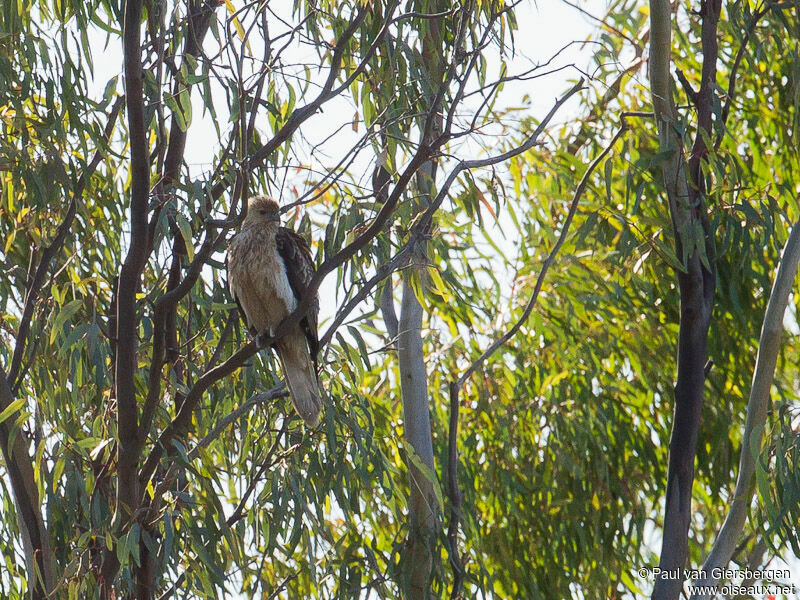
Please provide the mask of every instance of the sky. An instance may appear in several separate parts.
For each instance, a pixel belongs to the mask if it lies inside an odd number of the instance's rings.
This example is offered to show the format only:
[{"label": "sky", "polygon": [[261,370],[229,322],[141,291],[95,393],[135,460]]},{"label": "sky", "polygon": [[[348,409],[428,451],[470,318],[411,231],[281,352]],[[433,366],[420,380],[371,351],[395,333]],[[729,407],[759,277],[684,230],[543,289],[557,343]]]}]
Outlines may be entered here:
[{"label": "sky", "polygon": [[[511,70],[521,72],[536,64],[545,63],[564,47],[552,66],[563,66],[572,63],[586,69],[591,54],[590,48],[580,43],[587,38],[593,28],[585,16],[563,3],[550,0],[539,2],[537,6],[532,2],[523,2],[517,11],[518,30],[515,36],[515,54],[510,62]],[[540,116],[548,111],[559,94],[566,90],[570,81],[574,81],[580,74],[577,70],[568,68],[531,82],[510,82],[501,93],[498,105],[521,106],[523,97],[529,95],[531,114]],[[93,88],[101,95],[108,81],[121,72],[122,54],[119,42],[107,42],[104,32],[96,28],[89,40],[95,52]],[[201,118],[207,126],[190,128],[186,154],[186,160],[197,175],[209,165],[220,144],[215,130],[207,116]],[[343,115],[349,123],[355,109],[351,103],[334,101],[326,105],[323,112],[318,114],[303,125],[302,132],[312,140],[323,139],[330,133],[329,125],[333,122],[339,123]],[[288,57],[294,61],[319,62],[311,49],[297,47]],[[291,0],[280,0],[269,3],[276,11],[290,14]],[[195,93],[194,102],[195,124],[202,110]],[[224,116],[225,96],[218,99],[220,119]],[[254,54],[259,54],[259,47],[253,47]],[[122,91],[121,81],[116,89]]]}]

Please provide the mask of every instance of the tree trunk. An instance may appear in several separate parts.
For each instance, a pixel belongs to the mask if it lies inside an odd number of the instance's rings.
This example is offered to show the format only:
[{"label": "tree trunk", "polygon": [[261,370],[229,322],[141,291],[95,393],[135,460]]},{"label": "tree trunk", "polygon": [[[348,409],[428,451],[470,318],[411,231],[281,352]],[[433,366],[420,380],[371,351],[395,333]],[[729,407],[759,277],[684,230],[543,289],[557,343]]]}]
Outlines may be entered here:
[{"label": "tree trunk", "polygon": [[430,471],[426,474],[410,459],[408,463],[410,488],[409,505],[409,517],[408,562],[406,596],[415,600],[429,597],[429,592],[437,517],[434,509],[436,501],[433,484],[434,468],[426,369],[421,330],[423,317],[423,308],[414,291],[411,278],[416,276],[419,283],[419,293],[424,293],[427,267],[423,248],[414,253],[411,264],[404,272],[398,339],[398,356],[403,404],[405,441],[409,444],[408,453],[413,452],[421,463]]},{"label": "tree trunk", "polygon": [[[15,502],[19,527],[22,537],[27,570],[29,595],[32,600],[44,600],[55,587],[54,562],[47,529],[44,524],[39,496],[34,476],[33,463],[29,453],[28,437],[21,428],[12,434],[12,428],[19,415],[18,410],[14,412],[0,424],[0,443]],[[0,413],[15,401],[4,370],[0,368]],[[9,445],[11,436],[14,442]]]},{"label": "tree trunk", "polygon": [[683,570],[687,561],[694,465],[700,422],[706,373],[706,347],[714,300],[716,278],[713,249],[704,196],[702,162],[708,152],[705,141],[711,134],[717,54],[716,32],[722,0],[703,0],[699,13],[702,19],[702,79],[699,91],[690,95],[697,110],[698,130],[689,160],[685,159],[678,114],[672,98],[672,79],[670,75],[672,14],[669,0],[650,0],[651,35],[650,82],[661,152],[671,151],[662,163],[663,177],[674,231],[676,255],[684,258],[684,269],[678,272],[680,299],[680,318],[673,426],[671,434],[662,543],[659,567],[664,575],[655,581],[652,599],[657,600],[678,600],[683,586]]},{"label": "tree trunk", "polygon": [[[409,531],[405,595],[412,600],[429,598],[433,564],[433,554],[439,518],[437,513],[433,479],[436,475],[433,454],[426,367],[422,336],[423,308],[417,295],[424,296],[427,285],[427,258],[426,245],[423,240],[413,251],[410,263],[404,271],[398,337],[398,356],[404,416],[404,433],[409,449],[428,472],[423,472],[410,457],[408,462],[410,488],[409,507]],[[443,22],[441,18],[431,21],[423,40],[422,59],[427,78],[427,89],[432,90],[427,99],[429,112],[437,110],[434,97],[443,80],[442,35]],[[434,195],[437,162],[429,159],[418,171],[416,181],[420,208],[428,207]],[[422,143],[428,145],[442,132],[443,117],[440,111],[436,114],[426,114],[421,120]],[[444,9],[442,2],[431,2],[430,11],[437,12]],[[415,294],[414,283],[418,286]]]}]

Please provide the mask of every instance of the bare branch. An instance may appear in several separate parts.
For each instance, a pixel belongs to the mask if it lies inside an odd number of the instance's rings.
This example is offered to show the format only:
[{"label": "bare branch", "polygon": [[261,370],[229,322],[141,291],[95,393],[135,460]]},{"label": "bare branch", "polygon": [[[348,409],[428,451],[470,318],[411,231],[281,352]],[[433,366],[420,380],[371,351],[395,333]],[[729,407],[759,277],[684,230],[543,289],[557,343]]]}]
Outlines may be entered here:
[{"label": "bare branch", "polygon": [[[761,331],[740,451],[739,472],[729,511],[701,571],[709,576],[693,582],[696,590],[701,586],[716,586],[719,580],[710,575],[726,567],[731,559],[744,528],[753,494],[751,483],[755,470],[755,456],[760,448],[770,397],[770,391],[774,378],[783,327],[784,316],[800,261],[800,219],[794,225],[784,247],[767,306]],[[693,600],[711,598],[712,594],[705,595],[696,593],[691,596]]]},{"label": "bare branch", "polygon": [[[31,592],[32,600],[44,600],[53,589],[55,584],[55,560],[49,542],[49,535],[44,523],[41,503],[35,478],[33,460],[29,453],[30,440],[22,429],[12,433],[12,428],[19,416],[18,409],[0,423],[0,445],[16,506],[29,575],[29,588]],[[5,411],[15,401],[5,371],[0,367],[0,412]],[[38,570],[44,580],[35,575]]]},{"label": "bare branch", "polygon": [[[138,411],[135,380],[138,365],[137,356],[138,321],[136,306],[136,297],[140,284],[140,278],[146,262],[149,242],[147,217],[150,169],[148,150],[147,126],[145,122],[143,89],[144,77],[141,58],[141,36],[142,0],[127,0],[125,6],[123,33],[124,76],[131,163],[130,208],[130,245],[120,272],[117,294],[117,319],[116,386],[118,443],[117,450],[118,472],[115,523],[125,522],[134,514],[138,500],[138,481],[136,475],[138,456]],[[110,586],[120,565],[114,553],[107,552],[102,571],[103,586]]]},{"label": "bare branch", "polygon": [[489,346],[479,358],[475,360],[465,372],[458,378],[457,383],[460,388],[466,381],[497,349],[505,344],[515,335],[528,319],[534,307],[543,284],[545,276],[555,260],[557,254],[565,241],[578,207],[579,202],[589,182],[591,175],[598,165],[603,161],[626,130],[624,124],[614,136],[610,142],[587,168],[575,191],[567,214],[556,242],[548,255],[542,263],[542,267],[536,281],[532,295],[521,316],[517,321],[508,331]]},{"label": "bare branch", "polygon": [[554,106],[524,143],[501,154],[483,159],[476,159],[468,161],[460,161],[453,169],[448,176],[431,205],[424,214],[421,219],[426,225],[430,223],[433,216],[448,195],[450,187],[460,173],[466,170],[496,165],[529,150],[539,143],[539,139],[549,123],[558,111],[568,99],[583,88],[584,79],[581,79],[560,98],[556,100]]},{"label": "bare branch", "polygon": [[[71,196],[67,211],[56,231],[54,238],[44,249],[40,260],[28,289],[17,335],[16,342],[8,374],[9,385],[14,389],[18,386],[18,375],[27,340],[36,303],[53,259],[61,249],[66,239],[77,211],[78,204],[89,180],[99,165],[104,155],[105,147],[102,143],[86,167],[80,175]],[[104,132],[103,140],[107,144],[110,138],[124,100],[120,97],[113,103]]]},{"label": "bare branch", "polygon": [[610,24],[607,20],[597,17],[582,7],[568,0],[561,0],[566,4],[600,25],[604,28],[616,34],[630,43],[638,50],[640,54],[643,52],[642,43],[640,40],[636,40],[632,38],[619,29]]}]

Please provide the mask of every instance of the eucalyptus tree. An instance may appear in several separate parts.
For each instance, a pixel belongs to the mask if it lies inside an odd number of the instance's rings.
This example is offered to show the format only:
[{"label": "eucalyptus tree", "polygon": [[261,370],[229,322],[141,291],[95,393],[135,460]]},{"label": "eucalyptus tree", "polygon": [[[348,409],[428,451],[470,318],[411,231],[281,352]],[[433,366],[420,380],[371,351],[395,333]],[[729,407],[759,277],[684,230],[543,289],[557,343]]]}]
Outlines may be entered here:
[{"label": "eucalyptus tree", "polygon": [[[378,290],[389,300],[391,273],[416,264],[405,280],[399,321],[414,328],[409,340],[421,350],[427,276],[421,249],[434,234],[434,216],[465,187],[468,170],[496,165],[536,145],[565,96],[513,150],[476,161],[452,161],[447,152],[501,118],[491,104],[509,75],[503,59],[490,66],[486,55],[504,56],[513,22],[513,5],[409,2],[301,2],[281,7],[266,3],[105,1],[4,5],[2,13],[2,223],[6,269],[2,276],[4,318],[0,429],[4,455],[2,547],[7,569],[0,581],[4,597],[169,597],[180,593],[205,598],[238,588],[243,594],[343,596],[441,593],[447,583],[440,553],[457,551],[437,544],[443,501],[433,459],[434,437],[429,425],[401,441],[396,434],[430,409],[424,383],[431,357],[412,357],[423,385],[406,392],[380,349],[369,349],[383,336],[361,304]],[[337,279],[336,308],[328,316],[322,378],[329,397],[322,426],[306,432],[292,415],[273,358],[243,336],[220,272],[226,238],[243,217],[246,196],[259,190],[281,196],[285,212],[312,241],[319,266],[308,296],[275,333],[277,337],[299,318],[327,276]],[[311,138],[317,113],[356,104],[356,116],[337,119],[327,145]],[[217,133],[209,169],[193,169],[187,152],[203,130]],[[122,67],[98,87],[98,39],[119,52]],[[415,552],[418,518],[426,503],[424,550]],[[385,182],[365,195],[364,177],[372,172]],[[400,387],[407,407],[402,419],[391,401]],[[447,177],[438,177],[434,165],[447,160]],[[318,158],[335,143],[336,161]]]},{"label": "eucalyptus tree", "polygon": [[[616,596],[638,597],[650,593],[655,580],[640,575],[640,567],[707,568],[709,584],[712,567],[764,567],[798,552],[795,519],[800,498],[797,494],[797,299],[790,295],[797,266],[797,57],[791,42],[799,31],[795,4],[730,2],[709,31],[713,3],[675,4],[661,13],[638,2],[617,2],[604,15],[578,4],[574,8],[599,22],[593,79],[601,84],[584,101],[577,117],[553,134],[553,148],[512,159],[502,184],[513,187],[499,211],[513,217],[525,240],[517,256],[507,257],[515,277],[514,294],[493,291],[484,303],[511,308],[482,332],[494,330],[500,345],[470,336],[447,343],[448,368],[439,380],[465,387],[459,402],[462,414],[459,447],[466,557],[481,566],[474,573],[501,597]],[[686,310],[705,321],[682,353],[693,355],[695,392],[708,399],[690,419],[672,404],[685,399],[675,381],[687,377],[686,364],[675,362],[682,330],[696,328],[681,312]],[[688,160],[703,179],[702,198],[686,204],[690,182],[667,202],[663,169],[688,171]],[[716,273],[717,282],[688,300],[675,277],[687,274],[687,260],[699,272]],[[654,102],[674,96],[673,118],[653,118]],[[489,176],[474,182],[483,196],[497,193],[497,180]],[[691,210],[691,227],[676,228],[672,210]],[[681,580],[652,590],[657,598],[677,593]],[[646,75],[649,54],[652,78],[662,77],[654,93]],[[692,520],[674,526],[675,510]],[[604,151],[610,153],[596,172],[595,161]],[[558,256],[551,254],[571,226]],[[521,132],[530,132],[535,124],[523,121]],[[716,62],[716,85],[708,61]],[[706,302],[698,313],[690,303]]]},{"label": "eucalyptus tree", "polygon": [[[644,386],[646,394],[614,403],[614,418],[602,413],[601,423],[632,420],[623,433],[606,425],[606,435],[592,438],[591,444],[615,442],[634,446],[630,458],[643,473],[639,489],[631,489],[624,469],[605,471],[602,489],[629,490],[641,505],[637,510],[605,513],[599,524],[605,534],[596,559],[600,573],[610,572],[608,549],[618,547],[637,556],[638,564],[674,572],[705,566],[709,575],[694,584],[714,583],[711,568],[733,566],[756,568],[799,551],[793,518],[798,508],[796,454],[797,361],[793,357],[796,346],[796,296],[789,302],[795,273],[798,206],[796,137],[797,109],[797,57],[791,43],[798,31],[796,4],[779,2],[731,3],[612,3],[609,12],[590,15],[601,24],[595,74],[609,86],[588,104],[562,157],[510,170],[518,183],[544,196],[573,188],[583,169],[573,161],[576,149],[584,165],[623,127],[627,129],[620,155],[607,161],[596,189],[598,206],[584,201],[576,219],[576,241],[589,244],[590,256],[567,245],[560,305],[580,306],[577,316],[560,316],[558,332],[538,323],[533,343],[543,348],[575,329],[568,356],[585,351],[596,357],[593,331],[616,332],[624,347],[608,341],[599,347],[612,351],[606,363],[576,358],[563,369],[591,382],[590,398],[604,399],[621,387]],[[623,567],[607,592],[641,595],[654,583]],[[574,547],[565,568],[584,583],[589,552]],[[654,597],[677,597],[683,585],[681,578],[656,582]],[[595,369],[603,367],[629,382],[605,387]],[[557,179],[531,176],[535,167],[553,172]],[[579,263],[580,286],[569,277],[573,261]],[[588,393],[587,386],[579,383],[561,393]],[[586,456],[579,464],[584,471],[597,465]],[[788,335],[781,337],[788,300]],[[531,228],[538,237],[541,220],[535,220]],[[594,504],[595,489],[583,496]],[[624,310],[607,314],[614,303]],[[562,500],[573,508],[576,496]],[[569,374],[556,379],[569,385]],[[649,71],[643,66],[649,51]],[[597,311],[597,321],[585,314]]]},{"label": "eucalyptus tree", "polygon": [[[0,226],[3,238],[0,433],[3,454],[0,593],[5,597],[306,597],[642,597],[654,582],[638,577],[638,566],[759,564],[797,549],[797,330],[779,340],[784,304],[796,324],[797,299],[789,296],[796,246],[798,101],[797,10],[791,3],[705,2],[699,6],[626,0],[575,9],[597,22],[593,67],[541,113],[529,107],[550,62],[514,72],[515,3],[423,1],[193,2],[101,0],[93,3],[5,3],[0,14]],[[286,218],[312,242],[318,268],[310,293],[274,336],[297,320],[317,289],[324,293],[321,382],[327,395],[322,424],[309,431],[293,416],[273,357],[246,338],[222,277],[225,243],[253,192],[279,196]],[[699,281],[705,295],[693,342],[686,345],[688,294]],[[530,86],[527,106],[503,109],[498,93],[514,79]],[[98,42],[122,63],[103,82]],[[672,418],[673,404],[691,387],[691,419]],[[670,429],[699,443],[670,446]],[[667,187],[677,167],[685,194]],[[563,103],[578,100],[567,119]]]}]

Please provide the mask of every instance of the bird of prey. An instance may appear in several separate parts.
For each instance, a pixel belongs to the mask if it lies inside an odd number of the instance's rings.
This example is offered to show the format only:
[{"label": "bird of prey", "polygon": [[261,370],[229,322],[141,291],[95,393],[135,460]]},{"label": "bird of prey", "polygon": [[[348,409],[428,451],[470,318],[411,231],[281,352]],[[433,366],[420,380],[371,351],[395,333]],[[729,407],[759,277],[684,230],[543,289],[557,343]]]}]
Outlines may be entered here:
[{"label": "bird of prey", "polygon": [[[270,335],[283,319],[294,311],[306,291],[315,271],[308,244],[297,233],[280,225],[279,205],[266,195],[249,198],[247,213],[240,230],[230,241],[227,257],[228,279],[230,290],[239,307],[240,313],[251,335],[259,342],[261,335]],[[273,344],[281,363],[295,409],[309,426],[315,426],[319,421],[321,409],[320,392],[316,372],[318,347],[317,328],[319,301],[315,296],[313,304],[300,322]]]}]

